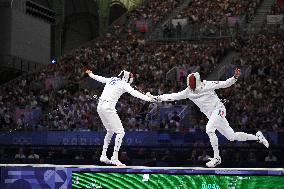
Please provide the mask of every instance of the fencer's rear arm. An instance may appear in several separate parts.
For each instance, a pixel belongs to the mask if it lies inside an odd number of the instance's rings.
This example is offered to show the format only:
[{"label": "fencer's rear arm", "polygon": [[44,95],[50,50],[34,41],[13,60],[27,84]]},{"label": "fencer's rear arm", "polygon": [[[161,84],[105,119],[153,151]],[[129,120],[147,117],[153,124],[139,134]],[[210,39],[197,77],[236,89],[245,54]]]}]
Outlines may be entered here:
[{"label": "fencer's rear arm", "polygon": [[93,79],[94,79],[102,83],[107,83],[109,79],[109,78],[102,77],[102,76],[95,75],[92,73],[87,74]]},{"label": "fencer's rear arm", "polygon": [[208,91],[217,89],[222,88],[227,88],[234,84],[235,82],[236,84],[237,79],[234,77],[230,77],[232,78],[229,78],[225,81],[203,81],[204,85],[203,91]]}]

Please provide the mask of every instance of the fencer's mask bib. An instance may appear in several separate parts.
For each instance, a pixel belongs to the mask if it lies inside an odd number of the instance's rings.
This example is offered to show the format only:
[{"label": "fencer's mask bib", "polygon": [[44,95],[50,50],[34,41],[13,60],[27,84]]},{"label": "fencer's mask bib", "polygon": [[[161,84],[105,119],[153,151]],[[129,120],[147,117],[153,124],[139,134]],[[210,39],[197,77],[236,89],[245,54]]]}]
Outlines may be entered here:
[{"label": "fencer's mask bib", "polygon": [[125,70],[123,70],[123,72],[122,70],[118,76],[120,78],[126,82],[130,84],[133,82],[134,78],[133,74]]},{"label": "fencer's mask bib", "polygon": [[197,72],[193,73],[192,73],[187,76],[187,85],[191,90],[196,92],[200,90],[201,88],[201,83],[200,74]]}]

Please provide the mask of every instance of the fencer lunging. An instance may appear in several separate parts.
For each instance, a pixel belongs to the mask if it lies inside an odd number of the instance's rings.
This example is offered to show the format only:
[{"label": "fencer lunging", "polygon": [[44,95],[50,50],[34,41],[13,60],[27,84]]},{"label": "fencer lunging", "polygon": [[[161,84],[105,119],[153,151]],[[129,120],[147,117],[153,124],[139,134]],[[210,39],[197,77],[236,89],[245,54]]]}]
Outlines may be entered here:
[{"label": "fencer lunging", "polygon": [[164,94],[157,97],[160,101],[171,101],[184,99],[188,98],[194,102],[206,116],[209,120],[206,126],[206,132],[209,136],[210,142],[214,152],[214,158],[211,158],[209,162],[206,163],[206,166],[210,167],[214,167],[222,162],[219,154],[218,143],[218,139],[215,133],[216,129],[230,141],[241,141],[254,140],[265,145],[268,149],[269,144],[261,132],[259,130],[255,135],[242,132],[236,132],[230,127],[228,122],[226,118],[226,110],[224,105],[221,101],[217,95],[214,90],[221,88],[225,88],[229,87],[235,83],[240,75],[241,74],[240,69],[236,69],[233,77],[230,78],[225,81],[210,81],[200,80],[200,76],[198,72],[194,73],[188,75],[187,80],[187,88],[181,92],[169,94]]},{"label": "fencer lunging", "polygon": [[[107,134],[105,135],[102,153],[99,161],[109,164],[120,166],[125,166],[118,159],[118,153],[122,143],[123,138],[125,134],[123,126],[115,108],[115,106],[118,100],[123,93],[128,92],[133,96],[146,101],[152,102],[153,98],[143,94],[138,91],[133,89],[130,84],[132,83],[134,78],[132,73],[124,70],[116,77],[107,78],[93,74],[91,70],[87,70],[86,73],[92,78],[102,83],[106,83],[104,89],[99,99],[97,110],[103,124],[107,131]],[[106,153],[111,140],[114,134],[116,134],[115,143],[113,154],[110,161],[108,158]]]}]

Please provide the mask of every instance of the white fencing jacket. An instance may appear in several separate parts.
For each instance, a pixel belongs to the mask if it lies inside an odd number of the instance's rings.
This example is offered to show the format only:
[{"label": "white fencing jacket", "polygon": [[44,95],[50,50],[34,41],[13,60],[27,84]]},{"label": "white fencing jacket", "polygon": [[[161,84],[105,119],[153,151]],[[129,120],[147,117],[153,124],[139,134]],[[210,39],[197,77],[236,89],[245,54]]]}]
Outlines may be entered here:
[{"label": "white fencing jacket", "polygon": [[100,97],[100,100],[102,100],[110,102],[115,106],[115,105],[120,97],[123,93],[127,92],[133,96],[142,100],[151,102],[152,100],[151,98],[146,95],[145,95],[131,87],[130,84],[121,79],[116,77],[106,78],[101,76],[95,75],[92,73],[90,73],[89,76],[94,79],[102,83],[104,83],[106,84],[102,93]]},{"label": "white fencing jacket", "polygon": [[224,105],[216,94],[215,89],[224,88],[230,87],[232,85],[238,80],[233,77],[232,77],[224,81],[207,81],[203,80],[201,83],[201,86],[199,90],[193,91],[188,87],[184,90],[177,93],[167,94],[160,95],[159,97],[161,101],[171,101],[185,99],[187,98],[191,100],[199,107],[201,112],[202,112],[206,115],[208,119],[211,115],[211,114],[216,108],[220,106],[225,106]]}]

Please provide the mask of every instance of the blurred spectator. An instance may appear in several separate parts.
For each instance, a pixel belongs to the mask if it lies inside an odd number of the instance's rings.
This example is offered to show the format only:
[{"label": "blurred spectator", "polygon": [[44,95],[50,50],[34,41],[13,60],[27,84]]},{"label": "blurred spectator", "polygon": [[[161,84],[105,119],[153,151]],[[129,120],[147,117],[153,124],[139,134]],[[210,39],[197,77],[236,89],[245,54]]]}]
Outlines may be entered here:
[{"label": "blurred spectator", "polygon": [[179,132],[180,130],[180,118],[178,114],[176,113],[178,112],[173,112],[173,116],[171,118],[170,122],[172,129],[173,127],[174,132]]},{"label": "blurred spectator", "polygon": [[56,158],[69,159],[69,154],[67,150],[68,149],[63,148],[60,152],[60,154],[58,154],[57,153],[58,157],[54,157]]},{"label": "blurred spectator", "polygon": [[144,148],[139,148],[137,153],[137,157],[142,158],[142,159],[146,158],[146,149]]},{"label": "blurred spectator", "polygon": [[47,154],[46,159],[49,160],[55,159],[54,158],[54,152],[50,150],[47,152]]},{"label": "blurred spectator", "polygon": [[125,164],[128,165],[132,165],[132,161],[128,156],[127,152],[123,151],[122,151],[120,155],[120,161]]},{"label": "blurred spectator", "polygon": [[203,150],[202,153],[198,158],[199,161],[209,161],[210,156],[207,155],[206,150]]},{"label": "blurred spectator", "polygon": [[253,15],[256,9],[260,3],[262,1],[258,0],[228,0],[224,1],[214,0],[204,2],[199,0],[194,0],[189,3],[189,5],[182,12],[178,14],[177,18],[187,18],[190,23],[194,24],[198,23],[204,26],[208,25],[225,25],[227,21],[227,17],[234,16],[238,16],[245,15],[245,14],[250,17]]},{"label": "blurred spectator", "polygon": [[197,154],[196,150],[194,150],[190,153],[192,154],[186,159],[190,161],[194,161],[198,160]]},{"label": "blurred spectator", "polygon": [[272,15],[276,15],[283,14],[284,12],[284,7],[282,2],[281,4],[281,1],[276,0],[274,4],[275,5],[272,5],[271,9],[269,14]]},{"label": "blurred spectator", "polygon": [[254,151],[251,150],[249,153],[248,158],[248,162],[250,167],[257,167],[257,159]]},{"label": "blurred spectator", "polygon": [[28,154],[28,159],[39,159],[39,155],[34,152],[34,150],[31,150],[29,156]]},{"label": "blurred spectator", "polygon": [[172,155],[174,154],[169,151],[171,150],[166,150],[166,151],[162,158],[160,159],[163,161],[169,166],[170,165],[175,165],[177,163],[175,157]]},{"label": "blurred spectator", "polygon": [[23,154],[23,149],[21,148],[20,147],[18,153],[13,157],[16,159],[26,159],[26,157],[24,153]]},{"label": "blurred spectator", "polygon": [[268,154],[265,158],[264,161],[267,162],[277,162],[277,157],[273,154],[274,153],[270,150]]},{"label": "blurred spectator", "polygon": [[198,148],[199,147],[204,147],[205,145],[203,140],[199,139],[195,141],[193,145],[193,146]]},{"label": "blurred spectator", "polygon": [[25,130],[27,129],[27,122],[25,118],[25,115],[23,114],[21,114],[19,119],[17,121],[17,128]]},{"label": "blurred spectator", "polygon": [[182,27],[179,21],[178,24],[177,23],[176,28],[177,38],[181,38],[182,36]]},{"label": "blurred spectator", "polygon": [[8,157],[8,155],[6,153],[4,149],[0,149],[0,159],[4,160],[2,159],[7,159]]},{"label": "blurred spectator", "polygon": [[240,152],[237,152],[235,155],[235,157],[232,162],[234,162],[232,163],[236,166],[234,167],[241,167],[242,165],[241,166],[242,160],[242,158]]},{"label": "blurred spectator", "polygon": [[145,166],[155,166],[153,167],[157,166],[157,153],[154,151],[152,151],[149,157],[149,158],[145,164]]},{"label": "blurred spectator", "polygon": [[81,152],[75,156],[74,159],[77,160],[84,160],[85,158],[82,152]]}]

